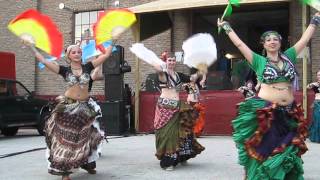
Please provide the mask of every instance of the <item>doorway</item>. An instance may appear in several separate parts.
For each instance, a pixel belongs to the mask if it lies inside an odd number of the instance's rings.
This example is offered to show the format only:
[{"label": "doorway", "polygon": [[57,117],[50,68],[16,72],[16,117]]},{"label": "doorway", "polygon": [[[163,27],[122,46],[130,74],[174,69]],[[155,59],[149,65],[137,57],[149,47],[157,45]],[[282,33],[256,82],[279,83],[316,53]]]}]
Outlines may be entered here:
[{"label": "doorway", "polygon": [[[238,49],[233,44],[224,32],[218,34],[217,29],[217,20],[223,13],[225,6],[219,6],[217,7],[197,9],[193,11],[192,22],[192,34],[203,32],[210,33],[215,39],[217,46],[218,60],[209,69],[207,89],[217,90],[236,89],[241,86],[248,80],[256,81],[255,74],[249,67]],[[259,42],[261,34],[266,31],[271,30],[279,32],[282,37],[282,50],[287,49],[289,45],[288,41],[289,31],[289,2],[283,2],[281,3],[267,3],[242,5],[238,7],[233,8],[233,13],[230,17],[226,19],[242,41],[246,43],[254,52],[261,54],[263,48],[262,47]]]}]

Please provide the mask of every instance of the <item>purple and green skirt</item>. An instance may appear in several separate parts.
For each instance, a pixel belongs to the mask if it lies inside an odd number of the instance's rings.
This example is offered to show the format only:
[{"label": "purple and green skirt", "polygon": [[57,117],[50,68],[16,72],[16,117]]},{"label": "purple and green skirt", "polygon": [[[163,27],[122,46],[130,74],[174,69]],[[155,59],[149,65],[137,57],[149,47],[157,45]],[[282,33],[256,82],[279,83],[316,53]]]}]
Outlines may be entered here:
[{"label": "purple and green skirt", "polygon": [[301,155],[307,151],[307,147],[305,141],[308,134],[308,122],[303,116],[303,111],[301,106],[296,104],[295,102],[287,106],[280,106],[271,103],[259,98],[251,98],[239,104],[238,111],[238,116],[232,121],[233,131],[233,138],[238,149],[239,163],[245,167],[247,180],[269,180],[273,179],[280,180],[299,180],[303,179],[303,169]]}]

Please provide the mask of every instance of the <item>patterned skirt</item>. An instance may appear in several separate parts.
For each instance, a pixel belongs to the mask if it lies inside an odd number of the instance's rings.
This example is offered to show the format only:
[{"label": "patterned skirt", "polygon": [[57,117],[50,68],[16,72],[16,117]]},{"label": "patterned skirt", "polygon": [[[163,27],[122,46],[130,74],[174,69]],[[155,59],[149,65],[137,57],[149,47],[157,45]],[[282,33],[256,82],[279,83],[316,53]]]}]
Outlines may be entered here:
[{"label": "patterned skirt", "polygon": [[239,104],[239,113],[236,119],[232,121],[234,131],[232,135],[238,149],[239,163],[245,167],[246,173],[246,178],[249,180],[269,180],[273,179],[282,180],[286,179],[291,180],[298,180],[303,179],[303,171],[301,155],[308,151],[305,142],[308,132],[308,121],[303,116],[303,111],[301,106],[294,103],[288,106],[278,106],[259,98],[253,98]]},{"label": "patterned skirt", "polygon": [[98,151],[99,153],[104,137],[104,132],[100,128],[97,118],[101,117],[101,112],[100,108],[94,100],[90,98],[88,101],[82,102],[62,96],[56,97],[56,104],[49,118],[47,119],[45,127],[47,150],[47,156],[49,173],[56,175],[63,175],[72,173],[73,170],[80,167],[87,167],[94,163],[94,169],[95,167],[95,162],[99,156]]},{"label": "patterned skirt", "polygon": [[313,120],[310,127],[310,141],[320,143],[320,100],[315,100],[313,104]]},{"label": "patterned skirt", "polygon": [[205,149],[196,139],[194,135],[193,130],[194,125],[197,118],[197,113],[193,110],[192,106],[180,101],[167,100],[160,97],[156,109],[155,122],[156,150],[156,156],[160,161],[160,167],[165,168],[171,166],[176,166],[179,162],[183,162],[189,159],[194,157],[199,154]]}]

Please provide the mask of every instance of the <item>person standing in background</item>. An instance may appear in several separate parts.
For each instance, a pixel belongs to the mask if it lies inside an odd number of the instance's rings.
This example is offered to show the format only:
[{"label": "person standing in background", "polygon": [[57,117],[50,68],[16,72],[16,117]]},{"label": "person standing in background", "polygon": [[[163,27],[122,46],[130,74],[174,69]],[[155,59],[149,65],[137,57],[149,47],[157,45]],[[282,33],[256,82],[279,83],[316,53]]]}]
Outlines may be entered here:
[{"label": "person standing in background", "polygon": [[311,125],[309,129],[310,133],[309,139],[313,142],[320,143],[320,70],[318,70],[316,74],[317,76],[317,81],[315,82],[313,82],[307,85],[307,89],[311,89],[313,90],[315,94],[315,98],[313,104],[313,117]]}]

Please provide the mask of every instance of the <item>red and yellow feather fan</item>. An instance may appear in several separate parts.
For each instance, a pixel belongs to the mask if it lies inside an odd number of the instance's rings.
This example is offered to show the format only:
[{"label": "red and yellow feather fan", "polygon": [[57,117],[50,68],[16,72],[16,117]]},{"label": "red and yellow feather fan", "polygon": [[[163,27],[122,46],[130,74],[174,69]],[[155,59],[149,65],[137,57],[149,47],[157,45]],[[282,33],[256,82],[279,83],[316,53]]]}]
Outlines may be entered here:
[{"label": "red and yellow feather fan", "polygon": [[136,17],[134,13],[127,9],[112,9],[114,10],[109,10],[100,14],[98,20],[94,26],[93,28],[96,45],[98,46],[105,42],[109,40],[116,39],[117,39],[120,34],[121,34],[133,25],[136,21]]},{"label": "red and yellow feather fan", "polygon": [[48,16],[42,14],[36,10],[30,9],[20,14],[11,21],[8,26],[8,29],[16,35],[30,43],[32,43],[38,48],[42,50],[50,55],[60,58],[61,53],[63,49],[63,37],[56,26]]}]

